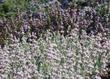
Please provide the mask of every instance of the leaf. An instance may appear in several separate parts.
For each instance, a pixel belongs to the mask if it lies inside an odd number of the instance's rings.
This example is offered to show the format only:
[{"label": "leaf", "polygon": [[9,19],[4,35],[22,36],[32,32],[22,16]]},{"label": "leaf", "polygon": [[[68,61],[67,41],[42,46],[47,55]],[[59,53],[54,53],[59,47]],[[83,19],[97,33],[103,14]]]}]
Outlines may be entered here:
[{"label": "leaf", "polygon": [[101,66],[101,55],[98,55],[96,59],[95,67],[97,67],[99,69]]}]

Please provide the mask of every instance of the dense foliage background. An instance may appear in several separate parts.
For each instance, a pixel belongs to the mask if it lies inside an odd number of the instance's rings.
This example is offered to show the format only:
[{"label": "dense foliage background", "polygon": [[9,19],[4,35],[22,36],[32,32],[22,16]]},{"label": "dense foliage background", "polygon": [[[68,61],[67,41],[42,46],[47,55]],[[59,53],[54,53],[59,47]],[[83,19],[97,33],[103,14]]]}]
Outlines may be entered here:
[{"label": "dense foliage background", "polygon": [[[103,77],[107,79],[109,79],[110,77],[109,72],[110,74],[109,68],[110,68],[109,64],[110,58],[110,22],[109,5],[109,1],[105,0],[99,0],[99,3],[94,0],[0,0],[0,46],[1,44],[0,53],[0,79],[95,79],[93,78],[99,79],[103,79]],[[82,26],[80,20],[83,21],[84,16],[83,15],[83,11],[85,6],[91,8],[92,6],[93,11],[87,14],[85,17],[89,17],[88,19],[92,17],[88,15],[96,12],[97,16],[93,17],[92,21],[93,20],[96,19],[94,23],[98,21],[101,23],[98,23],[106,26],[102,26],[100,26],[99,30],[95,29],[96,35],[95,33],[91,33],[91,29],[94,30],[94,28],[87,28],[80,27]],[[68,13],[72,14],[71,13],[71,9],[77,11],[82,14],[77,15],[76,17],[81,18],[79,20],[75,20],[71,22],[72,16],[68,17]],[[61,12],[66,14],[64,14],[60,15]],[[102,27],[104,27],[104,32],[102,28]],[[102,19],[99,18],[104,18],[104,20]],[[80,26],[78,26],[79,23]],[[44,18],[39,18],[42,17]]]}]

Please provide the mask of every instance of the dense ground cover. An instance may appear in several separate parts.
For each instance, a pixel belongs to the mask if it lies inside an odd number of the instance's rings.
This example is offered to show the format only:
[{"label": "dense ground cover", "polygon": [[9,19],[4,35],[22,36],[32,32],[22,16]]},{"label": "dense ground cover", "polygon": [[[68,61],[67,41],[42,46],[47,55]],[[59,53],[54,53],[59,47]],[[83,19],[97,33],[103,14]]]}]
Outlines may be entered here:
[{"label": "dense ground cover", "polygon": [[94,78],[95,75],[101,73],[106,73],[106,62],[108,62],[110,57],[110,39],[106,39],[106,42],[102,44],[100,44],[101,38],[105,38],[100,36],[96,36],[90,37],[86,35],[83,35],[83,38],[80,40],[78,39],[77,32],[78,34],[77,30],[74,30],[71,37],[66,37],[66,38],[58,34],[53,36],[51,33],[47,33],[46,35],[46,39],[41,38],[40,37],[38,41],[33,40],[33,42],[34,43],[30,44],[25,41],[25,36],[23,42],[23,43],[14,42],[14,44],[11,44],[5,47],[4,50],[0,50],[1,56],[0,54],[1,60],[1,70],[0,68],[1,74],[1,79],[44,79],[68,79],[89,79]]},{"label": "dense ground cover", "polygon": [[[100,2],[104,0],[102,0],[98,2],[91,1],[91,3],[87,0],[86,1],[86,2],[81,1],[75,2],[76,1],[70,2],[68,1],[70,0],[59,0],[59,2],[56,0],[49,0],[51,1],[45,0],[7,0],[5,1],[0,1],[0,46],[1,44],[0,53],[0,79],[95,79],[93,78],[100,79],[109,79],[110,77],[109,73],[110,49],[110,16],[108,12],[107,3],[108,2]],[[102,78],[105,77],[107,78]]]},{"label": "dense ground cover", "polygon": [[110,56],[110,39],[104,39],[107,41],[101,44],[100,43],[101,39],[105,37],[98,36],[94,36],[90,37],[84,34],[81,40],[78,39],[77,32],[78,34],[77,30],[74,30],[71,37],[66,37],[66,38],[62,36],[53,34],[55,35],[54,36],[50,33],[48,32],[46,35],[46,39],[41,38],[40,37],[38,41],[33,40],[33,43],[31,44],[26,42],[24,37],[23,43],[17,43],[17,41],[13,44],[8,45],[3,49],[5,50],[0,50],[1,63],[0,68],[1,79],[63,79],[91,79],[95,77],[97,75],[106,73],[106,64],[109,60]]}]

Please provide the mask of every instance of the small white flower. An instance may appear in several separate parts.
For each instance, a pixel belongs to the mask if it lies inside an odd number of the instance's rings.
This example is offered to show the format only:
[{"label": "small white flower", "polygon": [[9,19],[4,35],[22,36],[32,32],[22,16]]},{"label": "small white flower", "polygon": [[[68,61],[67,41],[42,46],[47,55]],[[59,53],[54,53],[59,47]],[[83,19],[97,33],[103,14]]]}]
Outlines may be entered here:
[{"label": "small white flower", "polygon": [[95,79],[101,79],[101,77],[97,75],[96,74]]}]

